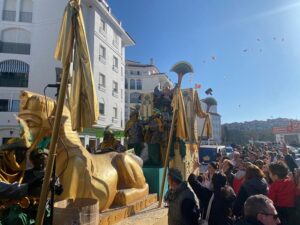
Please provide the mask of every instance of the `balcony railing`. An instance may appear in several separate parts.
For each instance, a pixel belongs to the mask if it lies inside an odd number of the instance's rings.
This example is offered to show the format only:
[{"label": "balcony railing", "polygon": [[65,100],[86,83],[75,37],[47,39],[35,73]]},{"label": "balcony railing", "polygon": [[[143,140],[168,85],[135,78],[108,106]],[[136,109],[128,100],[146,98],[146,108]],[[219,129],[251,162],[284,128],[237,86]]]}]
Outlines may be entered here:
[{"label": "balcony railing", "polygon": [[32,12],[20,12],[19,19],[20,22],[24,22],[31,23],[32,21]]},{"label": "balcony railing", "polygon": [[10,78],[6,77],[7,76],[3,77],[1,76],[1,72],[0,74],[0,87],[28,87],[28,78],[24,77],[25,78],[13,78],[15,77]]},{"label": "balcony railing", "polygon": [[16,11],[4,10],[3,9],[2,20],[7,21],[15,21],[16,19]]},{"label": "balcony railing", "polygon": [[30,49],[31,45],[30,44],[18,43],[8,42],[4,42],[0,41],[0,53],[4,53],[21,54],[25,54],[29,55],[30,53]]}]

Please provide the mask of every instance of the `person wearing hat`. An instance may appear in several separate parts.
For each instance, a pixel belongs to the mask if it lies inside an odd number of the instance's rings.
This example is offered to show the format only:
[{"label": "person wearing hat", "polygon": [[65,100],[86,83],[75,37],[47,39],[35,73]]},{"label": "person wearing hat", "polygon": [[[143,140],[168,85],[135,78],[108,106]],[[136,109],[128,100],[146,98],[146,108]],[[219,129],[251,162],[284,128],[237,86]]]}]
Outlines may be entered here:
[{"label": "person wearing hat", "polygon": [[123,152],[125,151],[125,147],[122,145],[120,141],[115,139],[114,134],[110,126],[107,126],[104,131],[104,135],[103,142],[100,143],[95,153],[96,154],[98,154],[110,152],[114,151],[119,152]]},{"label": "person wearing hat", "polygon": [[147,124],[148,125],[148,129],[146,130],[145,139],[145,140],[148,145],[148,152],[149,158],[145,165],[156,166],[160,166],[162,165],[161,158],[161,145],[163,130],[163,122],[161,118],[160,112],[157,108],[153,110],[153,114],[149,119],[149,120]]},{"label": "person wearing hat", "polygon": [[140,156],[143,148],[144,135],[143,134],[143,125],[141,121],[139,119],[139,114],[138,110],[133,110],[130,115],[130,119],[128,121],[125,126],[125,130],[124,134],[125,138],[128,138],[127,142],[128,146],[128,149],[134,148],[135,154],[139,156]]},{"label": "person wearing hat", "polygon": [[186,182],[183,182],[182,176],[179,170],[172,168],[170,168],[168,172],[168,178],[167,176],[168,181],[169,189],[166,195],[165,200],[167,202],[169,210],[168,211],[168,225],[194,225],[198,224],[199,211],[195,200],[194,195],[188,187]]}]

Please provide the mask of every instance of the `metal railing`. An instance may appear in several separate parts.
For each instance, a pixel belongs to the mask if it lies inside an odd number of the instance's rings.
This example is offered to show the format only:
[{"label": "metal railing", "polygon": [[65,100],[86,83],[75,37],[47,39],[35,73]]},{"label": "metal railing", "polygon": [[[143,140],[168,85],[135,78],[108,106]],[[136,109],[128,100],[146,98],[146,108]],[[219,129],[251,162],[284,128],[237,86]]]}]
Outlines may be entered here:
[{"label": "metal railing", "polygon": [[28,78],[13,78],[1,77],[0,75],[0,87],[28,87]]},{"label": "metal railing", "polygon": [[32,12],[20,12],[19,18],[19,22],[24,22],[31,23],[32,21]]},{"label": "metal railing", "polygon": [[7,21],[15,21],[16,19],[16,11],[4,10],[3,11],[2,16],[2,20]]},{"label": "metal railing", "polygon": [[29,55],[30,53],[31,44],[19,43],[8,42],[4,42],[0,41],[0,53],[4,53],[21,54],[25,54]]}]

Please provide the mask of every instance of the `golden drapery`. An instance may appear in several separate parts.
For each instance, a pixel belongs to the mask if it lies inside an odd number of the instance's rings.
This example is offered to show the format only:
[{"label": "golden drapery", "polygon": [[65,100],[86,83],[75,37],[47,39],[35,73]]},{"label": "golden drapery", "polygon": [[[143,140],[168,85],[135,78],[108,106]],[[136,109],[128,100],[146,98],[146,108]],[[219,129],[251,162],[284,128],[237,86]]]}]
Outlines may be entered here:
[{"label": "golden drapery", "polygon": [[98,103],[94,83],[94,79],[90,61],[89,52],[86,38],[86,34],[83,17],[80,5],[80,0],[74,0],[69,2],[65,9],[63,19],[54,57],[62,62],[63,68],[63,76],[68,75],[73,57],[72,80],[72,86],[70,96],[70,106],[72,125],[73,130],[81,131],[85,127],[90,127],[96,123],[99,116]]},{"label": "golden drapery", "polygon": [[208,137],[212,137],[212,128],[210,118],[208,113],[204,112],[201,106],[200,99],[199,99],[197,91],[195,91],[194,94],[194,109],[197,116],[201,118],[205,118],[206,123],[205,121],[203,125],[204,126],[206,126],[203,129],[205,128],[206,132],[206,136]]},{"label": "golden drapery", "polygon": [[26,166],[26,160],[24,160],[19,164],[16,160],[15,152],[13,151],[4,151],[1,153],[0,162],[0,181],[3,182],[8,183],[12,183],[16,182],[21,183],[23,179]]},{"label": "golden drapery", "polygon": [[181,90],[177,88],[176,88],[172,102],[173,112],[174,114],[177,109],[177,118],[175,118],[176,122],[175,128],[176,130],[176,137],[181,139],[182,140],[186,141],[188,137],[186,123],[185,117],[186,119],[185,107]]}]

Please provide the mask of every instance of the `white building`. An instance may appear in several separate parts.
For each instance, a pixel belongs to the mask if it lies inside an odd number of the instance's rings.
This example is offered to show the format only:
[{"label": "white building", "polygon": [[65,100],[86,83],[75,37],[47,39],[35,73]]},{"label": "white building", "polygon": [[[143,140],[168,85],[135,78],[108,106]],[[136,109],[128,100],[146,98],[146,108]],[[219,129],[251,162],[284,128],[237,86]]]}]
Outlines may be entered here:
[{"label": "white building", "polygon": [[[217,111],[217,105],[213,106],[211,106],[209,112],[209,117],[211,122],[212,130],[212,138],[209,140],[213,141],[211,143],[221,144],[222,139],[221,138],[221,116]],[[198,140],[201,135],[201,131],[202,133],[204,123],[204,119],[199,118],[197,117],[198,124],[197,129]],[[206,111],[207,109],[207,105],[202,101],[201,100],[201,105],[203,110]],[[207,139],[206,134],[206,130],[205,128],[203,133],[204,139]]]},{"label": "white building", "polygon": [[[41,0],[37,1],[29,0],[0,0],[0,97],[0,145],[11,137],[18,136],[18,127],[14,118],[13,114],[18,112],[19,96],[20,90],[28,90],[42,94],[45,86],[56,82],[61,68],[60,62],[53,59],[54,51],[62,19],[64,9],[67,4],[68,0]],[[111,10],[104,0],[82,0],[82,7],[85,20],[86,30],[91,59],[100,111],[100,117],[96,127],[104,127],[111,124],[114,129],[121,130],[124,128],[124,110],[125,101],[124,97],[125,69],[125,47],[134,45],[134,41],[126,32],[119,21],[112,15]],[[47,95],[54,97],[55,90],[47,89]]]},{"label": "white building", "polygon": [[130,115],[130,111],[135,108],[135,106],[141,103],[141,99],[140,98],[141,94],[146,93],[150,93],[154,91],[155,87],[162,89],[165,85],[169,85],[173,89],[173,83],[165,73],[161,73],[155,65],[151,61],[150,64],[141,64],[141,63],[129,60],[126,60],[125,79],[125,120],[128,120]]}]

